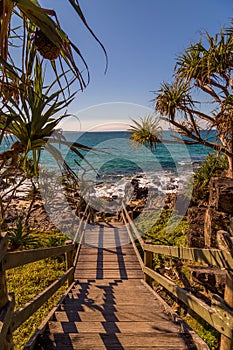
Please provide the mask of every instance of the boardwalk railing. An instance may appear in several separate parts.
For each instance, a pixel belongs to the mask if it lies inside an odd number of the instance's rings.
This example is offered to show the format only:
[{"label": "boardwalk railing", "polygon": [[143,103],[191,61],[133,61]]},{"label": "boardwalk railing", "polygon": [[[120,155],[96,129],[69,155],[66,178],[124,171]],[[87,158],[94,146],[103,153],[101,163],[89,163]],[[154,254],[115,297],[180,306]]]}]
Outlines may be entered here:
[{"label": "boardwalk railing", "polygon": [[[65,245],[56,247],[10,252],[6,251],[8,247],[7,234],[0,234],[0,350],[11,350],[14,348],[12,336],[13,332],[20,326],[44,304],[63,285],[68,281],[68,286],[70,286],[74,280],[74,272],[80,248],[80,242],[76,248],[76,241],[82,242],[81,241],[89,216],[85,219],[88,208],[87,208],[80,222],[79,227],[73,241],[67,241]],[[30,301],[18,310],[15,310],[14,293],[8,293],[7,284],[6,271],[10,269],[34,262],[48,258],[63,255],[64,253],[66,257],[66,272],[49,286]]]},{"label": "boardwalk railing", "polygon": [[[186,305],[189,311],[192,311],[207,322],[221,334],[220,350],[233,350],[233,279],[232,275],[233,271],[233,258],[231,253],[218,249],[209,249],[189,248],[172,246],[156,245],[145,243],[135,225],[131,219],[124,205],[123,206],[123,220],[127,225],[129,234],[143,270],[144,274],[144,279],[151,287],[154,281],[164,288],[173,296],[176,301]],[[153,269],[154,253],[168,257],[205,265],[205,266],[214,267],[226,271],[226,282],[224,295],[224,299],[220,297],[217,298],[217,303],[213,303],[209,305],[199,298],[192,294],[190,290],[182,288],[171,280]],[[139,250],[144,253],[144,262],[142,259]],[[140,248],[135,244],[135,240],[138,241]]]}]

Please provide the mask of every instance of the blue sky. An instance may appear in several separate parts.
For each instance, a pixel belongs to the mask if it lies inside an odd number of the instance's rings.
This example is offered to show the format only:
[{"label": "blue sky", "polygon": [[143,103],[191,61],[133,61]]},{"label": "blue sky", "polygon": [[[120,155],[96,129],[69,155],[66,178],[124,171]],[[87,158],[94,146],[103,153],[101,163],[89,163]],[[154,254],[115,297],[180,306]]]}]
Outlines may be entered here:
[{"label": "blue sky", "polygon": [[[154,96],[151,90],[158,90],[161,82],[172,80],[173,69],[177,54],[181,53],[190,43],[199,39],[201,32],[207,31],[212,35],[220,31],[221,27],[228,26],[233,15],[232,1],[228,0],[162,0],[80,0],[80,5],[90,26],[104,45],[108,54],[109,64],[108,71],[104,75],[105,65],[105,58],[102,50],[74,14],[68,1],[56,1],[56,11],[61,24],[70,35],[71,39],[78,45],[89,66],[91,77],[91,81],[84,92],[79,92],[75,100],[70,107],[69,111],[79,117],[82,130],[86,130],[106,124],[106,129],[111,129],[111,122],[120,123],[112,127],[121,129],[120,124],[127,124],[131,118],[136,118],[148,112],[153,106],[151,100]],[[63,127],[67,129],[80,128],[80,124],[73,118]],[[42,1],[42,4],[47,6],[53,1]],[[135,105],[140,105],[139,109],[135,111]]]}]

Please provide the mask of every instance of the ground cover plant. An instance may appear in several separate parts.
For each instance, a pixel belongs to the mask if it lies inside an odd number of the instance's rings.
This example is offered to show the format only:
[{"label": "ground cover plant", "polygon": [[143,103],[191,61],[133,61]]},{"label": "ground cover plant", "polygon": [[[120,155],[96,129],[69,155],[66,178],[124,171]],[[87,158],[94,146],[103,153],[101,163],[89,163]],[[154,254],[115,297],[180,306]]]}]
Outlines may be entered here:
[{"label": "ground cover plant", "polygon": [[[66,268],[65,260],[64,256],[57,257],[46,259],[36,262],[18,267],[7,271],[7,280],[8,292],[13,292],[15,296],[15,310],[17,310],[32,299],[41,292],[64,273]],[[57,304],[67,287],[65,284],[36,312],[23,324],[14,332],[13,337],[15,348],[17,350],[22,350],[24,345],[41,323],[47,316],[50,310]],[[48,232],[41,233],[35,232],[31,234],[31,235],[37,248],[54,246],[63,244],[67,238],[62,233]],[[31,248],[30,244],[27,248]]]}]

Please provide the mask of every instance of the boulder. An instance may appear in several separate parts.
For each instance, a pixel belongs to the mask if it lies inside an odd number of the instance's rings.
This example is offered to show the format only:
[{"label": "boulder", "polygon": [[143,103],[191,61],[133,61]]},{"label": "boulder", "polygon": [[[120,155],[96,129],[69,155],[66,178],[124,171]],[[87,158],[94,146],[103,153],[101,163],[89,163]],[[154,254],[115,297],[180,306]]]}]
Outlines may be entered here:
[{"label": "boulder", "polygon": [[217,210],[215,211],[228,213],[233,215],[233,179],[226,178],[220,177],[222,178],[212,178],[209,183],[209,206]]},{"label": "boulder", "polygon": [[217,237],[217,233],[219,230],[223,230],[228,231],[229,226],[231,217],[228,213],[224,212],[220,212],[214,209],[215,208],[208,207],[205,214],[204,226],[204,230],[205,246],[208,247],[213,247],[218,248]]},{"label": "boulder", "polygon": [[205,244],[204,237],[204,222],[206,210],[206,207],[192,207],[188,209],[188,220],[190,224],[189,233],[188,231],[187,238],[187,242],[189,247],[193,247],[204,248]]}]

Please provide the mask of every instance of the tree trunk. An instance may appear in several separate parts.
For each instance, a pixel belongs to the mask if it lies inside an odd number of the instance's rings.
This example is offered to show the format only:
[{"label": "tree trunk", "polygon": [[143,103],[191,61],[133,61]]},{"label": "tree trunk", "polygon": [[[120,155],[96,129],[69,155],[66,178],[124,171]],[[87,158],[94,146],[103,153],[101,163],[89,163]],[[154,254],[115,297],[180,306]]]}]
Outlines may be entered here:
[{"label": "tree trunk", "polygon": [[233,156],[227,156],[228,162],[227,177],[233,179]]}]

